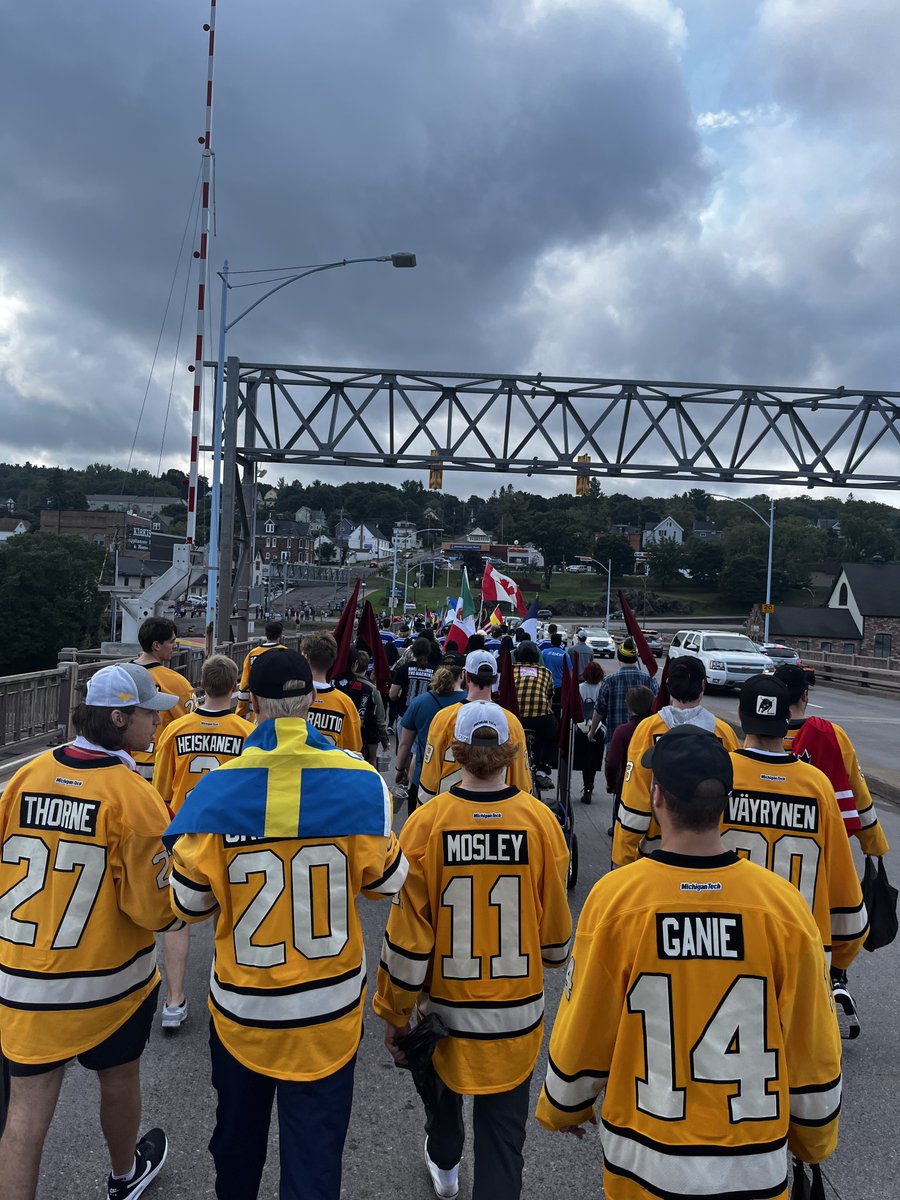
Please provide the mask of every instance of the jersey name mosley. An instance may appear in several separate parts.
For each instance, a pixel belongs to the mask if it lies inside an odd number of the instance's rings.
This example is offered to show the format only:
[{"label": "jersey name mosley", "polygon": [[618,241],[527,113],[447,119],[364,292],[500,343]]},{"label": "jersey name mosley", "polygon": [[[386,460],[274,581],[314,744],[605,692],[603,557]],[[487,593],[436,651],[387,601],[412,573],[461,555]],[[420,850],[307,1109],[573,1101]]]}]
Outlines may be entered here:
[{"label": "jersey name mosley", "polygon": [[64,796],[24,793],[20,800],[20,826],[27,828],[39,828],[95,836],[97,815],[100,805],[98,801],[75,799]]},{"label": "jersey name mosley", "polygon": [[656,914],[657,952],[660,959],[725,959],[744,960],[744,941],[741,915],[730,913],[677,912]]},{"label": "jersey name mosley", "polygon": [[745,827],[760,827],[778,829],[786,829],[803,832],[817,832],[819,827],[819,812],[817,802],[809,797],[782,795],[776,793],[741,791],[735,790],[727,801],[724,820],[727,824]]},{"label": "jersey name mosley", "polygon": [[242,736],[217,733],[192,733],[176,735],[176,751],[179,755],[202,754],[221,754],[235,757],[241,754],[244,740]]},{"label": "jersey name mosley", "polygon": [[527,865],[529,861],[528,854],[527,833],[523,831],[490,830],[458,831],[445,830],[442,834],[443,842],[443,860],[445,866],[479,864],[498,865]]}]

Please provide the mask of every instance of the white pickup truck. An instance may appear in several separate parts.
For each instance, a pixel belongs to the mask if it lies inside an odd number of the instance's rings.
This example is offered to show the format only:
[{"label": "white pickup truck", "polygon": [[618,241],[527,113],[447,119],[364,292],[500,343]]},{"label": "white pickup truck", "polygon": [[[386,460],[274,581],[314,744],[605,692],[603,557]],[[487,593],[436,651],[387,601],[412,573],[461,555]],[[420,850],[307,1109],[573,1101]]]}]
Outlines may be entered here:
[{"label": "white pickup truck", "polygon": [[669,650],[669,657],[673,660],[683,655],[695,655],[705,664],[708,685],[724,687],[739,687],[750,677],[760,673],[773,673],[775,665],[770,658],[759,652],[751,640],[745,635],[714,630],[681,630],[673,637]]}]

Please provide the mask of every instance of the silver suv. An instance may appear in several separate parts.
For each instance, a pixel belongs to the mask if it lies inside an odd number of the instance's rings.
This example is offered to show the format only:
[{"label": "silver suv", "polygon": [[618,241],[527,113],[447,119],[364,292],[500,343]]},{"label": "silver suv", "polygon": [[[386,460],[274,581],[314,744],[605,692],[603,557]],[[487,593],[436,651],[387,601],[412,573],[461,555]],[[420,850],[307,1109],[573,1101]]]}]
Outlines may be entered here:
[{"label": "silver suv", "polygon": [[755,645],[746,635],[715,630],[681,630],[673,637],[669,650],[669,657],[673,660],[683,655],[694,655],[704,662],[708,685],[726,687],[739,687],[751,676],[761,673],[771,673],[775,670],[772,660],[758,651]]}]

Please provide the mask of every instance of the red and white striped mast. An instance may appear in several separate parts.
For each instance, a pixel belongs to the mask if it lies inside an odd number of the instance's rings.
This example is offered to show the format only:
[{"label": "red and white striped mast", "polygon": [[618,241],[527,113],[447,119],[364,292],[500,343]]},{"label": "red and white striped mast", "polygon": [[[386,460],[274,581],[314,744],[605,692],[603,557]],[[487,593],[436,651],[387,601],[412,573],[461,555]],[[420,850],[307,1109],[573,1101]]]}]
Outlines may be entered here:
[{"label": "red and white striped mast", "polygon": [[210,199],[212,152],[211,147],[211,131],[212,125],[216,0],[210,0],[210,21],[203,27],[208,33],[208,70],[205,113],[205,134],[198,139],[203,148],[201,166],[201,202],[199,247],[194,251],[194,257],[199,260],[197,323],[194,362],[188,369],[193,373],[193,396],[188,497],[188,510],[186,542],[194,545],[196,534],[199,468],[199,450],[206,308],[208,289],[208,247],[210,223]]}]

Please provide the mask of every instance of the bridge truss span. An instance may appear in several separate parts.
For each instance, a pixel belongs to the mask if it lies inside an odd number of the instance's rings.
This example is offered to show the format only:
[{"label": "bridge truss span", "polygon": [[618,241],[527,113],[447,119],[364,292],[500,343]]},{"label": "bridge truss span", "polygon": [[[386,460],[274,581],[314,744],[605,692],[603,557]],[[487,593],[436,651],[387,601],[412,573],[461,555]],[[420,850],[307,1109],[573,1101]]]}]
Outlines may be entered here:
[{"label": "bridge truss span", "polygon": [[731,483],[872,489],[896,486],[900,453],[900,393],[888,392],[518,375],[460,374],[243,363],[230,359],[232,394],[237,403],[236,424],[245,430],[236,447],[238,458],[302,465],[458,471],[673,480],[692,484]]}]

